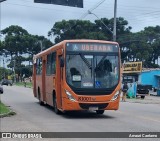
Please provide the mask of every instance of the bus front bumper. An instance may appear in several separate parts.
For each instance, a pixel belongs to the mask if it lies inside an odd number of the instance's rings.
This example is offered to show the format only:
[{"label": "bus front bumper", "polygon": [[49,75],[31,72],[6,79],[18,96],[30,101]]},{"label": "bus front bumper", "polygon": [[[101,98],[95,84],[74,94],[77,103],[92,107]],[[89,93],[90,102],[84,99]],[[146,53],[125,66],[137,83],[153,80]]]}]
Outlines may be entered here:
[{"label": "bus front bumper", "polygon": [[68,111],[83,110],[118,110],[119,108],[119,104],[120,98],[116,99],[115,101],[99,102],[84,102],[72,101],[66,98],[64,98],[63,103],[63,109],[64,111]]}]

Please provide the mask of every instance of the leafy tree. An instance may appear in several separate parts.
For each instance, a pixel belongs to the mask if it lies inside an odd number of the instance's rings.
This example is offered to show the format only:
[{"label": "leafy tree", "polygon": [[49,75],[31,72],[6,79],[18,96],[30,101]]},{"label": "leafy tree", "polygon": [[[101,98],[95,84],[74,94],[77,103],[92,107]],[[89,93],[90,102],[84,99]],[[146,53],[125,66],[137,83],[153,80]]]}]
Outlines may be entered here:
[{"label": "leafy tree", "polygon": [[[101,18],[100,20],[95,20],[95,22],[97,26],[97,28],[99,28],[103,34],[104,33],[107,37],[106,41],[107,40],[108,40],[112,41],[113,39],[113,30],[114,20],[113,18],[109,19],[105,18]],[[120,17],[118,18],[117,19],[117,28],[116,26],[117,34],[117,41],[119,41],[121,36],[122,35],[131,33],[130,30],[133,29],[129,26],[128,25],[128,21],[124,20],[124,18]],[[107,26],[109,29],[109,30],[105,27]]]},{"label": "leafy tree", "polygon": [[1,67],[0,68],[0,81],[5,78],[7,78],[8,75],[11,75],[11,70]]},{"label": "leafy tree", "polygon": [[[126,48],[128,52],[124,55],[123,51],[122,54],[122,60],[129,61],[135,61],[142,60],[145,67],[157,67],[157,65],[155,65],[155,60],[157,60],[159,55],[160,55],[159,50],[160,52],[160,48],[158,48],[159,44],[160,34],[160,26],[155,26],[157,27],[149,27],[143,28],[145,29],[141,31],[136,33],[130,33],[127,35],[119,38],[120,40],[121,49]],[[128,42],[125,42],[126,41]]]},{"label": "leafy tree", "polygon": [[[155,42],[151,45],[153,49],[152,60],[154,64],[156,60],[158,61],[158,57],[160,57],[160,39],[155,40],[157,41],[153,41]],[[158,64],[158,62],[156,63]]]},{"label": "leafy tree", "polygon": [[[52,28],[48,33],[48,36],[55,36],[55,43],[68,39],[88,39],[107,40],[113,40],[112,33],[110,32],[111,31],[113,31],[113,18],[111,19],[103,18],[99,20],[95,20],[95,22],[93,23],[89,21],[85,20],[68,20],[70,21],[63,20],[59,22],[56,22]],[[130,33],[131,27],[127,27],[128,23],[128,22],[121,17],[117,18],[117,34],[121,34]],[[111,30],[109,31],[106,27],[107,26],[109,29]],[[107,25],[105,27],[104,24]]]},{"label": "leafy tree", "polygon": [[[28,61],[29,61],[29,66],[31,66],[30,65],[32,61],[33,55],[38,53],[43,50],[51,46],[52,46],[52,42],[47,39],[43,36],[33,35],[29,34],[26,30],[19,26],[11,25],[13,26],[10,26],[1,31],[1,35],[2,33],[4,36],[4,41],[2,42],[0,42],[0,52],[2,55],[2,51],[6,56],[10,55],[10,62],[8,66],[8,67],[12,68],[12,72],[14,67],[14,61],[15,63],[15,67],[16,73],[20,76],[22,76],[23,72],[23,71],[27,72],[25,68],[24,69],[25,65],[23,65],[23,62]],[[26,56],[28,54],[29,57],[25,58],[24,55]],[[31,67],[28,68],[30,68],[30,69],[29,73],[31,71]]]},{"label": "leafy tree", "polygon": [[28,34],[28,32],[24,29],[22,27],[11,25],[13,26],[8,27],[1,31],[1,35],[2,33],[5,37],[4,44],[4,49],[6,49],[9,53],[12,59],[13,54],[14,55],[16,55],[16,56],[20,55],[24,52],[26,51],[24,50],[26,45],[25,43],[26,37]]},{"label": "leafy tree", "polygon": [[55,39],[55,43],[57,43],[64,40],[71,39],[94,39],[103,40],[107,39],[107,38],[104,33],[101,32],[98,28],[95,23],[91,23],[90,21],[74,20],[68,20],[70,21],[63,20],[60,22],[56,22],[53,27],[48,33],[49,36],[54,35],[52,36],[56,36]]}]

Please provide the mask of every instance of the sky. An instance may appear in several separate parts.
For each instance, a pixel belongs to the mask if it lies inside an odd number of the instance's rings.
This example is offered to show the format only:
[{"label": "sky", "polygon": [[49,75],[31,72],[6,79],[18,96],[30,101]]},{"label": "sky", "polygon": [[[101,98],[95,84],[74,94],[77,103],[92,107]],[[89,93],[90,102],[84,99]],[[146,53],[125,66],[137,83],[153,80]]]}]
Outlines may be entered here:
[{"label": "sky", "polygon": [[[83,0],[84,2],[84,8],[80,8],[64,6],[49,4],[44,4],[34,3],[34,0],[8,0],[6,1],[1,3],[1,12],[1,29],[3,29],[11,25],[18,25],[22,27],[27,30],[30,34],[36,35],[43,35],[48,38],[47,33],[48,35],[48,32],[53,26],[55,22],[62,21],[63,19],[67,20],[74,19],[81,19],[82,15],[97,5],[97,3],[103,0]],[[143,27],[160,25],[160,0],[117,0],[117,17],[123,17],[129,22],[129,26],[133,27],[132,28],[132,32],[136,32],[144,29],[145,28]],[[114,0],[106,0],[94,10],[92,12],[98,16],[100,18],[112,18],[114,14]],[[92,22],[98,18],[92,14],[89,14],[84,18],[81,20],[91,20]]]},{"label": "sky", "polygon": [[[44,4],[34,3],[34,0],[8,0],[1,3],[0,14],[0,28],[3,29],[12,25],[16,25],[20,26],[25,29],[31,34],[36,35],[42,35],[53,41],[54,37],[48,37],[48,32],[53,26],[55,22],[62,21],[64,18],[65,20],[76,19],[89,20],[93,22],[98,18],[96,17],[103,18],[109,18],[107,19],[113,18],[114,14],[114,0],[106,0],[100,5],[95,9],[92,12],[97,15],[97,17],[92,14],[88,14],[85,18],[82,18],[85,13],[97,5],[97,4],[103,0],[84,0],[84,8],[71,7],[49,4]],[[160,0],[117,0],[117,17],[122,17],[130,23],[128,25],[132,27],[132,32],[136,32],[140,31],[145,28],[143,27],[160,25]]]}]

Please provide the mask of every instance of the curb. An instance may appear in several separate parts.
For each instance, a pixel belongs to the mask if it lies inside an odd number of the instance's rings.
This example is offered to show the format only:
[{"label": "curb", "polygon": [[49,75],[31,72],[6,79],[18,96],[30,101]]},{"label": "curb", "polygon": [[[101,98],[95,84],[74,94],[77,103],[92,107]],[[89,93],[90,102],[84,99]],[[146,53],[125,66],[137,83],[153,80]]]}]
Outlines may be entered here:
[{"label": "curb", "polygon": [[149,102],[145,101],[141,102],[143,101],[125,101],[129,103],[134,103],[147,104],[159,104],[159,102],[150,102],[148,101]]},{"label": "curb", "polygon": [[126,99],[126,102],[133,103],[147,104],[160,104],[160,101],[159,100],[149,99]]}]

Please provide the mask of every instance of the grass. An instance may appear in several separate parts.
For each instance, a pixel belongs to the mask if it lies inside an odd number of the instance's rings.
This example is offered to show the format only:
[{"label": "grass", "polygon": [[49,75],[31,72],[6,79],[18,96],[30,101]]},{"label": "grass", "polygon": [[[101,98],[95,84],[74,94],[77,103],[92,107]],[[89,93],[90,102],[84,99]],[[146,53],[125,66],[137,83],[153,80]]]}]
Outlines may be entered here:
[{"label": "grass", "polygon": [[[18,86],[23,86],[24,88],[24,82],[18,82],[14,84]],[[32,83],[30,82],[26,82],[26,87],[32,88]]]},{"label": "grass", "polygon": [[6,117],[7,116],[11,116],[17,114],[15,112],[11,110],[5,105],[0,101],[0,118]]},{"label": "grass", "polygon": [[6,114],[10,112],[10,109],[6,106],[0,101],[0,116],[2,114]]}]

